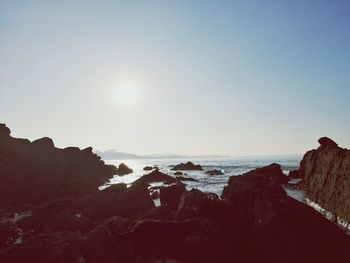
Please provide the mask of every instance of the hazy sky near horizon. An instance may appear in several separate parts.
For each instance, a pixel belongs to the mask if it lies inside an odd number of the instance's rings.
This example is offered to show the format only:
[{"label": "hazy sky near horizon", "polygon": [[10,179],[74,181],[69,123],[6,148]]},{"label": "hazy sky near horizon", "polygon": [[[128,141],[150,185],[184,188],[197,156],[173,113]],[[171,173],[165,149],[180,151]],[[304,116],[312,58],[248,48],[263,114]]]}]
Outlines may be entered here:
[{"label": "hazy sky near horizon", "polygon": [[318,138],[327,135],[343,146],[350,149],[350,1],[243,1],[0,1],[0,120],[11,128],[13,136],[34,139],[46,136],[53,138],[57,146],[64,147],[73,145],[81,147],[91,146],[100,150],[112,149],[140,154],[159,153],[254,155],[297,154],[316,147]]}]

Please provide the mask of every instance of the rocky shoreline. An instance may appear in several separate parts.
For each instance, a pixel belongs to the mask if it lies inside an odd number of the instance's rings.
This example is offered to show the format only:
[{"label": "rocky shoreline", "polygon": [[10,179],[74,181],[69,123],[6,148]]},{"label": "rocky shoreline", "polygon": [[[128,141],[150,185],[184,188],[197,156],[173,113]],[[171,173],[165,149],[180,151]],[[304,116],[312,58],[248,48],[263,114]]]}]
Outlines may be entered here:
[{"label": "rocky shoreline", "polygon": [[[32,141],[10,137],[10,131],[4,124],[0,124],[0,217],[0,262],[49,262],[53,263],[136,262],[150,263],[157,262],[317,262],[350,262],[350,237],[336,225],[308,206],[289,197],[283,188],[290,178],[283,174],[280,165],[274,164],[254,170],[240,176],[231,176],[221,196],[193,189],[188,192],[181,181],[187,181],[163,173],[156,169],[140,178],[129,187],[124,184],[115,184],[99,192],[98,188],[114,175],[131,172],[125,167],[107,165],[88,148],[82,150],[72,147],[62,149],[56,148],[50,137]],[[309,197],[340,217],[349,219],[350,209],[346,198],[349,184],[349,152],[322,138],[320,148],[307,153],[304,157],[299,170],[292,177],[304,178],[301,185]],[[149,187],[150,182],[165,182],[159,188],[160,206],[156,207],[150,194]],[[180,165],[173,170],[203,169],[191,163]]]}]

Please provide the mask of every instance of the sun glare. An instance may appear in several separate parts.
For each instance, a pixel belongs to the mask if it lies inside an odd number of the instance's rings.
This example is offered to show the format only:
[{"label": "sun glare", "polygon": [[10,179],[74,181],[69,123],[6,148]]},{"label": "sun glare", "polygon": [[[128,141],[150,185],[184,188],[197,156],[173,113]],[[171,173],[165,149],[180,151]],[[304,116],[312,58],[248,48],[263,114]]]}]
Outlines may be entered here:
[{"label": "sun glare", "polygon": [[125,107],[130,107],[134,105],[135,105],[139,98],[139,89],[133,84],[129,82],[124,82],[117,85],[115,92],[115,96],[118,104]]}]

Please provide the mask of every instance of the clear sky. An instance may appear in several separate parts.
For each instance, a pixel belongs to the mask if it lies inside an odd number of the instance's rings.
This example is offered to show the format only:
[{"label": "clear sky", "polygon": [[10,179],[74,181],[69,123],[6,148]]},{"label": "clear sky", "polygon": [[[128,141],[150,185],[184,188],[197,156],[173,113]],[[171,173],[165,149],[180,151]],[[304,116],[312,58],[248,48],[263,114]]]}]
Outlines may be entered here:
[{"label": "clear sky", "polygon": [[64,147],[74,145],[81,147],[91,146],[100,150],[112,149],[140,154],[161,153],[253,155],[298,154],[317,146],[317,138],[327,135],[344,147],[350,148],[350,1],[304,1],[138,1],[2,1],[0,3],[0,120],[10,127],[14,136],[32,139],[48,136],[53,138],[57,146]]}]

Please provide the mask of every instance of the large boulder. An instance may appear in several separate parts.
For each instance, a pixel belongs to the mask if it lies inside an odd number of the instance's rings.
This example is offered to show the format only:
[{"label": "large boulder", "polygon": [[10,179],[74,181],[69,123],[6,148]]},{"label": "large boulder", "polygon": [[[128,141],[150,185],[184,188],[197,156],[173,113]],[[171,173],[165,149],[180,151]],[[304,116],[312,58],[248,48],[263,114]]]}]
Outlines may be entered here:
[{"label": "large boulder", "polygon": [[338,217],[350,221],[350,168],[350,150],[338,147],[336,143],[329,139],[324,137],[319,140],[321,145],[318,149],[307,152],[304,156],[300,164],[300,168],[299,172],[301,177],[305,179],[304,187],[307,198],[329,211]]},{"label": "large boulder", "polygon": [[203,169],[200,165],[196,165],[189,161],[190,162],[185,163],[181,163],[177,165],[176,165],[170,170],[194,170],[203,171]]},{"label": "large boulder", "polygon": [[[284,180],[282,176],[284,176],[277,165],[271,165],[267,167],[257,169],[240,176],[232,176],[222,195],[223,200],[227,202],[232,211],[239,211],[234,218],[239,226],[238,233],[244,237],[241,242],[254,242],[254,249],[251,254],[255,256],[257,262],[259,258],[268,258],[270,262],[305,262],[322,260],[322,262],[333,261],[341,262],[348,259],[350,255],[349,253],[342,254],[350,244],[350,239],[335,225],[331,223],[320,214],[316,212],[311,208],[287,196],[281,185]],[[298,251],[298,253],[288,253],[291,251]],[[323,242],[326,236],[327,242]]]}]

